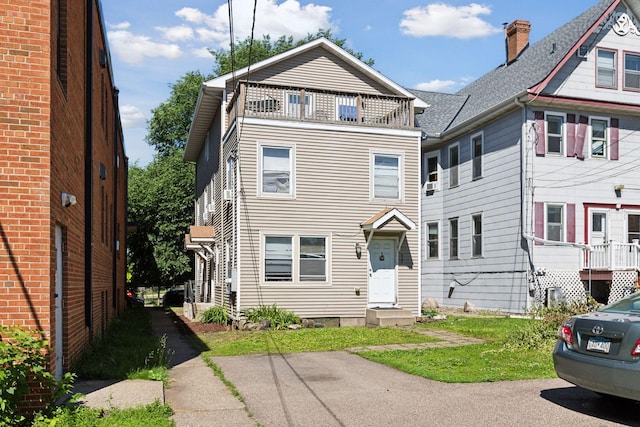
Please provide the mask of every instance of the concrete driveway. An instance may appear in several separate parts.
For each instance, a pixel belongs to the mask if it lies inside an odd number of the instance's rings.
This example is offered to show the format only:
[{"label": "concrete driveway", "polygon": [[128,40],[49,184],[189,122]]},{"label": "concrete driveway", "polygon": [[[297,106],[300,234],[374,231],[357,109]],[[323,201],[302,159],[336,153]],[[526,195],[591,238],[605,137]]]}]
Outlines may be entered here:
[{"label": "concrete driveway", "polygon": [[236,386],[255,420],[265,426],[512,426],[557,426],[576,425],[585,426],[640,425],[640,404],[623,401],[610,401],[558,379],[468,384],[445,384],[410,375],[364,359],[347,352],[325,352],[319,353],[281,354],[211,358],[221,369],[228,380]]}]

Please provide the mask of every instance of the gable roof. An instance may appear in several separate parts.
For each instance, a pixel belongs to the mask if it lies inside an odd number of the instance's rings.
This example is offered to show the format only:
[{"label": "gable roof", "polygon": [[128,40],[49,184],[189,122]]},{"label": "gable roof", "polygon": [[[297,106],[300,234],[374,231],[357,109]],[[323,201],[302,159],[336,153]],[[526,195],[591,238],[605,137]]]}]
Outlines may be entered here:
[{"label": "gable roof", "polygon": [[[422,128],[429,134],[437,136],[442,133],[461,127],[481,115],[504,106],[513,107],[515,98],[524,94],[529,90],[553,75],[564,62],[579,46],[581,40],[594,31],[606,14],[619,4],[621,0],[600,0],[597,4],[537,42],[524,49],[516,60],[506,65],[501,65],[473,82],[450,97],[442,97],[446,105],[438,106],[431,100],[432,96],[419,91],[412,91],[433,106],[427,109],[416,119],[419,124],[430,123]],[[455,111],[455,102],[463,104]],[[431,113],[436,117],[431,124]]]},{"label": "gable roof", "polygon": [[389,89],[392,93],[414,99],[414,109],[420,111],[428,106],[424,101],[418,98],[410,91],[397,84],[385,76],[325,38],[320,38],[310,42],[238,70],[234,73],[223,75],[203,83],[198,98],[185,149],[184,160],[195,162],[198,156],[214,115],[221,104],[223,94],[228,82],[233,79],[238,80],[246,79],[248,75],[289,59],[313,49],[322,48],[337,56],[353,67],[364,73],[381,85]]}]

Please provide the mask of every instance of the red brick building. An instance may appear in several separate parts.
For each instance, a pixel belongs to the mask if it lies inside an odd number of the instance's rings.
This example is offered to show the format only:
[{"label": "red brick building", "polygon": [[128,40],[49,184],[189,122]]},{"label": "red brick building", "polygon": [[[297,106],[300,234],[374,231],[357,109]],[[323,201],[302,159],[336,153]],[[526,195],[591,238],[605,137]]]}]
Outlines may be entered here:
[{"label": "red brick building", "polygon": [[0,0],[0,324],[37,328],[50,343],[52,368],[58,376],[67,371],[88,342],[105,331],[109,321],[124,308],[127,168],[118,104],[118,91],[115,87],[99,0]]}]

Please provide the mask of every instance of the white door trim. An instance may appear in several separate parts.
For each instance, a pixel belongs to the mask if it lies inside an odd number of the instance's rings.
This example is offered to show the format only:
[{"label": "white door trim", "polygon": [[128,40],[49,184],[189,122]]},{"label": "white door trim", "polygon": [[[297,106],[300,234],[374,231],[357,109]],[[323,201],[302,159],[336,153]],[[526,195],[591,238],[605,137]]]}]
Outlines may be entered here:
[{"label": "white door trim", "polygon": [[55,311],[55,357],[56,361],[55,368],[55,375],[57,379],[61,379],[63,375],[63,354],[64,350],[63,333],[63,247],[63,243],[62,228],[56,224],[55,231],[56,263],[54,299]]},{"label": "white door trim", "polygon": [[[397,307],[398,293],[397,262],[398,255],[397,244],[398,240],[394,237],[373,237],[368,247],[368,299],[367,303],[369,308],[379,307],[383,308]],[[390,256],[390,259],[382,259],[383,256],[386,257]],[[387,242],[386,246],[383,242]],[[376,253],[380,250],[380,254]]]}]

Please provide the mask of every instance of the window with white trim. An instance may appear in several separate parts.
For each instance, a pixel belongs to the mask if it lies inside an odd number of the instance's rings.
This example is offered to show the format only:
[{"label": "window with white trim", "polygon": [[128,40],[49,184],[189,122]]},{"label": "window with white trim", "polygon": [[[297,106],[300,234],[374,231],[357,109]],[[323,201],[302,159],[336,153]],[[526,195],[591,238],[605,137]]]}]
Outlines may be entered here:
[{"label": "window with white trim", "polygon": [[328,240],[327,236],[307,235],[292,235],[264,235],[264,282],[327,282],[328,272]]},{"label": "window with white trim", "polygon": [[449,221],[449,258],[454,259],[458,259],[458,218],[451,218]]},{"label": "window with white trim", "polygon": [[609,134],[609,119],[603,118],[590,118],[591,153],[591,157],[602,158],[608,158]]},{"label": "window with white trim", "polygon": [[564,115],[554,114],[546,114],[546,121],[547,131],[546,133],[547,153],[552,154],[564,154],[564,125],[565,119]]},{"label": "window with white trim", "polygon": [[449,146],[449,188],[458,186],[459,182],[459,146],[457,143]]},{"label": "window with white trim", "polygon": [[270,194],[293,195],[293,151],[291,147],[273,146],[260,146],[259,150],[260,160],[259,162],[260,166],[260,192],[263,194]]},{"label": "window with white trim", "polygon": [[482,178],[482,167],[483,145],[483,133],[479,133],[471,137],[472,163],[472,179],[475,180]]},{"label": "window with white trim", "polygon": [[401,191],[400,185],[401,169],[401,156],[389,154],[373,154],[373,175],[372,179],[373,185],[373,198],[388,199],[400,199]]},{"label": "window with white trim", "polygon": [[612,88],[617,88],[617,74],[616,70],[617,56],[617,51],[598,48],[596,61],[597,77],[596,85],[599,87]]},{"label": "window with white trim", "polygon": [[476,214],[472,216],[472,257],[481,257],[483,253],[482,230],[482,214]]},{"label": "window with white trim", "polygon": [[548,240],[561,242],[565,240],[565,223],[564,204],[546,204],[546,239]]},{"label": "window with white trim", "polygon": [[640,90],[640,54],[635,54],[626,52],[624,55],[624,88],[632,90]]},{"label": "window with white trim", "polygon": [[426,231],[426,255],[427,259],[435,259],[439,258],[439,222],[427,222],[425,227]]},{"label": "window with white trim", "polygon": [[[314,104],[313,106],[314,97],[310,94],[304,94],[304,97],[301,92],[291,92],[285,94],[286,106],[286,112],[288,116],[296,118],[305,118],[312,117],[314,113]],[[301,114],[304,109],[304,115]]]}]

